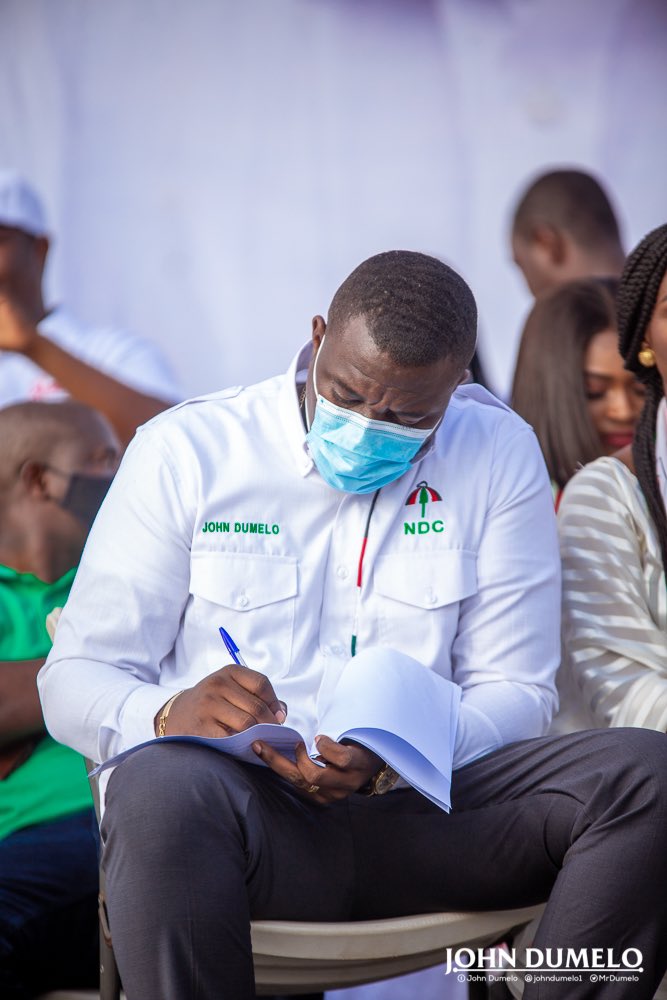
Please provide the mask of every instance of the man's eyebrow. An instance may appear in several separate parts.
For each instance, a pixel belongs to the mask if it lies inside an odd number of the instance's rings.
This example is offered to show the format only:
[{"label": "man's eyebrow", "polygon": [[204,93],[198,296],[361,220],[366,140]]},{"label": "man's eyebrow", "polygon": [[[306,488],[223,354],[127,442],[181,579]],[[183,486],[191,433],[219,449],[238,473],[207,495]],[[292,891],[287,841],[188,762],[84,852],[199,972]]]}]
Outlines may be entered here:
[{"label": "man's eyebrow", "polygon": [[346,384],[339,376],[336,375],[332,377],[332,382],[336,388],[341,390],[349,395],[349,396],[354,397],[361,399],[362,398],[358,392]]},{"label": "man's eyebrow", "polygon": [[[349,396],[359,400],[363,399],[359,392],[347,386],[343,380],[338,376],[332,376],[332,383],[336,389],[348,394]],[[391,410],[395,415],[399,415],[403,417],[421,420],[425,419],[429,414],[404,410]]]}]

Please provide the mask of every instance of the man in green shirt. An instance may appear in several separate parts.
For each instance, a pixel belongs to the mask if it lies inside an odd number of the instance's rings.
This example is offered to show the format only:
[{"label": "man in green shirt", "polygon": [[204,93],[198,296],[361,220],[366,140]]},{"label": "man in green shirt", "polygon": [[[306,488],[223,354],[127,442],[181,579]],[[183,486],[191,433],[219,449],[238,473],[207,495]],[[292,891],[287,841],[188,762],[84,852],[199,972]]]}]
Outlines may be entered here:
[{"label": "man in green shirt", "polygon": [[52,740],[45,732],[35,679],[50,646],[45,624],[46,614],[66,601],[87,534],[119,461],[119,443],[104,417],[84,405],[69,401],[61,403],[24,403],[0,411],[0,996],[5,1000],[23,1000],[53,988],[95,984],[97,972],[96,935],[97,858],[94,817],[83,761],[76,753]]}]

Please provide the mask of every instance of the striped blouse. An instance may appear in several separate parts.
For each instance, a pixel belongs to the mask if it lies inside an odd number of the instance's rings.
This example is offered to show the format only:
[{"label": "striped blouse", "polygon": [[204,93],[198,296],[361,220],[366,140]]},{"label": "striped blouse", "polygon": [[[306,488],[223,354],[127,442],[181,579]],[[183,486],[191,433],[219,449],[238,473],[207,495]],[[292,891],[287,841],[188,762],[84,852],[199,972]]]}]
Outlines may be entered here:
[{"label": "striped blouse", "polygon": [[563,698],[555,729],[561,731],[592,726],[634,726],[667,731],[667,587],[657,537],[636,476],[617,459],[602,457],[579,471],[566,487],[558,517],[563,565],[563,662],[558,682]]}]

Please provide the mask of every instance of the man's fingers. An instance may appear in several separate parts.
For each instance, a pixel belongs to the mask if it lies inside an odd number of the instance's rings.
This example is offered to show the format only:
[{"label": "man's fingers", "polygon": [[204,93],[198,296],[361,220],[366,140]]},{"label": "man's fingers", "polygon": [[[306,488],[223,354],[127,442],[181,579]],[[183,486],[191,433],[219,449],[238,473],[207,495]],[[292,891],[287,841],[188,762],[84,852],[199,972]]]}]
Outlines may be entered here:
[{"label": "man's fingers", "polygon": [[263,700],[246,688],[238,684],[232,675],[228,674],[223,681],[207,692],[207,696],[211,703],[211,710],[224,722],[234,727],[239,731],[257,723],[276,723],[277,719],[275,714]]},{"label": "man's fingers", "polygon": [[315,741],[320,756],[328,763],[336,767],[344,769],[348,767],[352,763],[353,755],[351,747],[334,741],[328,737],[324,736],[318,736]]},{"label": "man's fingers", "polygon": [[[265,704],[274,717],[283,716],[278,720],[283,722],[286,715],[286,707],[284,703],[279,701],[269,680],[263,673],[233,663],[224,669],[240,688],[241,688]],[[276,718],[270,720],[275,722]]]},{"label": "man's fingers", "polygon": [[[306,791],[314,784],[318,784],[314,777],[310,778],[302,772],[299,766],[267,744],[257,742],[253,744],[253,749],[270,768],[297,788]],[[314,771],[322,771],[311,762]]]}]

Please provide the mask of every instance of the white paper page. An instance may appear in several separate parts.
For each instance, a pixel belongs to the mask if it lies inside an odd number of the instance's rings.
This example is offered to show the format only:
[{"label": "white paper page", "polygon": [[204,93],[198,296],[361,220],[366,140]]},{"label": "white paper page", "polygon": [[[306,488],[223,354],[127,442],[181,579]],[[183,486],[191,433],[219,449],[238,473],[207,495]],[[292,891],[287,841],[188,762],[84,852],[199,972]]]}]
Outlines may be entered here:
[{"label": "white paper page", "polygon": [[349,738],[375,752],[405,779],[409,785],[427,797],[435,804],[448,813],[451,808],[451,778],[443,773],[410,745],[394,735],[374,729],[354,729],[346,734],[342,734],[341,738]]},{"label": "white paper page", "polygon": [[357,728],[380,729],[394,734],[415,748],[421,755],[446,771],[451,771],[451,757],[453,753],[461,692],[459,687],[405,654],[389,649],[376,647],[362,652],[347,664],[334,691],[331,703],[325,708],[319,730],[327,735],[338,734]]},{"label": "white paper page", "polygon": [[452,765],[461,692],[459,687],[405,654],[388,648],[374,647],[361,653],[346,665],[320,722],[320,732],[337,739],[347,736],[362,742],[384,759],[408,782],[444,809],[449,810]]},{"label": "white paper page", "polygon": [[115,767],[137,750],[155,743],[178,742],[198,743],[229,754],[237,759],[261,766],[268,766],[252,751],[252,743],[257,740],[266,743],[294,761],[296,747],[304,738],[293,728],[276,724],[258,724],[240,733],[225,737],[214,738],[180,735],[157,738],[128,749],[102,763],[91,772],[91,776],[95,776],[110,767]]}]

